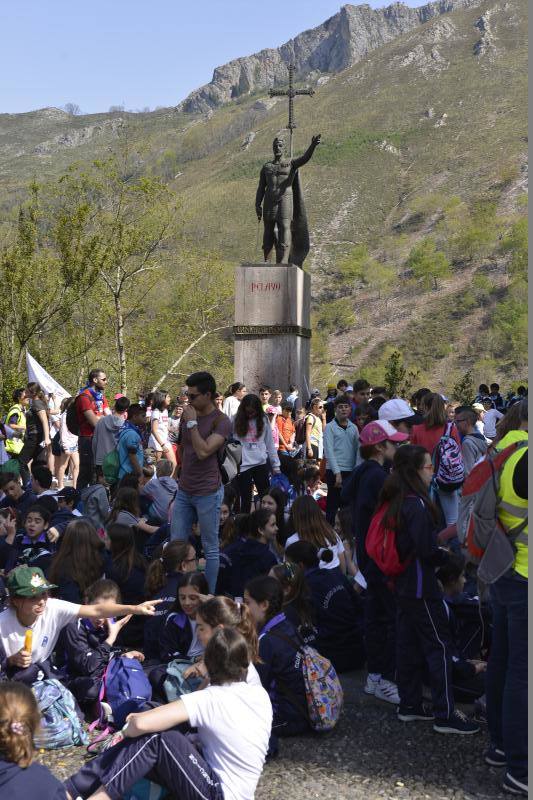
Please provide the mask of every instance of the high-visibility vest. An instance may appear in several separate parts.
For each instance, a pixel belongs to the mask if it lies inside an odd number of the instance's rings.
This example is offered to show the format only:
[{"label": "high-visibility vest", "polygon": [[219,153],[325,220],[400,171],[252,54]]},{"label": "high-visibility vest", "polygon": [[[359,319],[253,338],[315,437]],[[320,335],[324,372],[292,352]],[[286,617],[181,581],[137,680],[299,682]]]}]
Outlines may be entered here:
[{"label": "high-visibility vest", "polygon": [[[518,496],[514,490],[513,485],[514,471],[519,461],[527,450],[527,446],[518,448],[507,460],[504,465],[500,477],[498,511],[498,519],[506,530],[512,530],[528,519],[528,500]],[[528,528],[527,523],[515,541],[516,555],[515,562],[513,566],[515,571],[523,577],[528,578]],[[514,430],[508,433],[498,444],[498,449],[503,449],[515,442],[529,441],[527,431]]]}]

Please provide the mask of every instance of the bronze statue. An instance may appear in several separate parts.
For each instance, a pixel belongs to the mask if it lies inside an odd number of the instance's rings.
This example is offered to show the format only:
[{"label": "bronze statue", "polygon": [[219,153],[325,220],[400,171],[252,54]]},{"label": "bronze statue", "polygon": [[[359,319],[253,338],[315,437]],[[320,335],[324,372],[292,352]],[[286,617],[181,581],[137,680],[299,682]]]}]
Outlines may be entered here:
[{"label": "bronze statue", "polygon": [[277,136],[273,143],[274,158],[262,166],[256,197],[256,211],[258,219],[264,221],[263,249],[265,261],[269,261],[273,248],[276,248],[276,263],[302,265],[309,250],[309,237],[303,197],[300,184],[298,170],[310,160],[322,137],[318,134],[313,136],[310,146],[300,158],[283,158],[284,140]]}]

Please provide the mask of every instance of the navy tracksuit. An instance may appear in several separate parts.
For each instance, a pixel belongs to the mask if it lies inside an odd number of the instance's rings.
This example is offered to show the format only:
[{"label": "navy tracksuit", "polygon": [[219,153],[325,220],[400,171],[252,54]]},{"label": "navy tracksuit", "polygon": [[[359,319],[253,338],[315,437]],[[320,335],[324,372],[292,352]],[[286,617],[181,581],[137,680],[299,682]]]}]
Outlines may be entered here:
[{"label": "navy tracksuit", "polygon": [[[118,569],[116,564],[110,559],[106,568],[106,577],[116,582],[119,587],[123,604],[136,605],[143,602],[145,598],[144,586],[146,574],[143,568],[134,566],[127,577],[122,570]],[[143,646],[143,632],[147,617],[136,615],[121,630],[117,639],[117,644],[126,649],[136,649],[141,650]]]},{"label": "navy tracksuit", "polygon": [[66,780],[64,785],[71,797],[90,797],[102,784],[112,800],[121,800],[136,782],[145,777],[168,789],[172,796],[185,800],[224,800],[222,790],[218,779],[211,767],[194,745],[191,738],[174,729],[125,740],[86,763],[77,773]]},{"label": "navy tracksuit", "polygon": [[244,589],[248,581],[260,575],[267,575],[270,570],[278,561],[268,545],[252,538],[238,540],[225,548],[221,556],[220,570],[221,574],[217,587],[217,592],[229,594],[233,597],[243,597]]},{"label": "navy tracksuit", "polygon": [[183,612],[173,612],[168,614],[162,627],[160,637],[159,657],[163,662],[167,663],[175,658],[186,658],[193,638],[191,623],[189,619]]},{"label": "navy tracksuit", "polygon": [[400,560],[408,562],[407,569],[394,580],[398,606],[397,625],[397,682],[402,706],[415,707],[421,705],[424,668],[427,664],[432,695],[434,715],[438,719],[448,719],[454,712],[452,661],[454,651],[448,618],[442,595],[435,573],[435,568],[445,563],[449,554],[438,546],[435,525],[429,511],[421,497],[411,496],[405,499],[401,514],[401,523],[396,535],[396,544]]},{"label": "navy tracksuit", "polygon": [[355,539],[357,564],[363,573],[367,582],[367,589],[365,597],[365,616],[364,631],[368,669],[369,673],[378,674],[391,681],[395,681],[396,665],[396,600],[387,580],[367,554],[366,549],[366,538],[373,515],[378,505],[379,494],[389,472],[375,460],[369,459],[355,468],[342,490],[342,502],[351,505],[353,533]]},{"label": "navy tracksuit", "polygon": [[178,584],[182,574],[178,572],[167,574],[165,584],[151,599],[156,600],[160,599],[164,601],[156,607],[155,615],[146,619],[144,627],[144,654],[147,659],[160,659],[160,639],[170,607],[172,606],[176,599],[178,588]]},{"label": "navy tracksuit", "polygon": [[56,547],[48,539],[45,531],[36,539],[30,538],[23,529],[17,533],[12,545],[5,544],[2,553],[0,553],[0,565],[6,574],[15,567],[23,564],[28,566],[41,568],[46,576],[53,557],[56,551]]},{"label": "navy tracksuit", "polygon": [[239,575],[240,563],[240,553],[247,538],[239,538],[225,547],[220,553],[220,560],[219,571],[217,581],[216,593],[233,597],[242,597],[244,592],[240,591],[242,582]]},{"label": "navy tracksuit", "polygon": [[318,632],[314,646],[318,651],[332,662],[338,673],[361,668],[365,661],[365,652],[363,640],[363,607],[362,602],[344,575],[337,569],[321,569],[317,567],[306,571],[305,576],[311,593],[314,615],[314,622]]},{"label": "navy tracksuit", "polygon": [[56,649],[59,657],[63,657],[67,673],[67,677],[63,681],[76,698],[80,704],[97,700],[104,672],[113,654],[122,652],[120,648],[113,647],[105,642],[109,631],[105,625],[101,628],[95,626],[90,620],[82,619],[76,619],[71,622],[61,631]]},{"label": "navy tracksuit", "polygon": [[259,636],[259,651],[260,661],[256,666],[263,686],[269,694],[273,708],[273,720],[272,733],[276,736],[289,736],[299,734],[310,730],[304,682],[301,653],[298,648],[299,642],[298,635],[294,627],[282,613],[270,620],[263,628]]}]

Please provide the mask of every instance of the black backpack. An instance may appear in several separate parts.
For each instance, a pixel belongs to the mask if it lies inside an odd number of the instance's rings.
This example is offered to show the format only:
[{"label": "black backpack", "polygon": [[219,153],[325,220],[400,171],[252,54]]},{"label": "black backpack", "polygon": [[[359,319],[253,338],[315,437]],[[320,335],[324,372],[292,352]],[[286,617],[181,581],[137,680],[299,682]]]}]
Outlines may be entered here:
[{"label": "black backpack", "polygon": [[71,403],[67,409],[66,414],[66,424],[68,431],[74,435],[78,436],[80,432],[77,410],[77,398],[75,398],[74,402]]}]

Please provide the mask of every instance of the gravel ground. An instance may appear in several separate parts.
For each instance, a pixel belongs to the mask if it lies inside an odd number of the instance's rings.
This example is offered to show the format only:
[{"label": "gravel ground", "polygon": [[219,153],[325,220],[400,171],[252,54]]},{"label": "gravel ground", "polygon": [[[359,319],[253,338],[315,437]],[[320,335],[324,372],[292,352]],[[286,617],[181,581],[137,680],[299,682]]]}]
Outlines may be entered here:
[{"label": "gravel ground", "polygon": [[[433,732],[431,724],[422,722],[403,724],[396,720],[393,707],[362,693],[363,673],[353,673],[343,677],[345,692],[345,707],[342,719],[334,732],[325,736],[306,736],[281,741],[279,757],[265,766],[255,800],[311,800],[316,797],[322,800],[427,800],[484,800],[509,797],[500,790],[502,771],[487,767],[483,762],[482,753],[486,743],[486,729],[474,736],[442,735]],[[62,779],[77,770],[85,758],[84,747],[40,753],[39,760],[51,768],[58,778]]]}]

